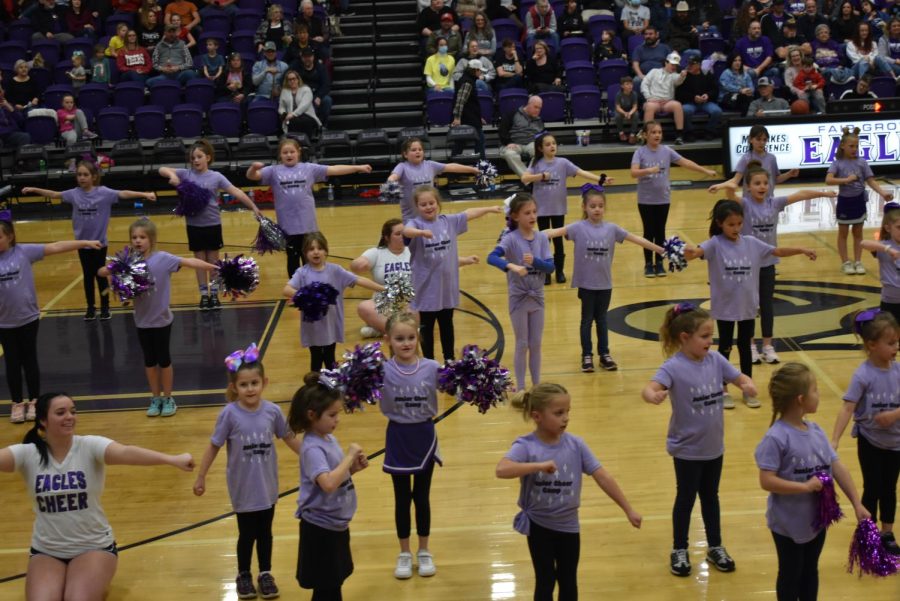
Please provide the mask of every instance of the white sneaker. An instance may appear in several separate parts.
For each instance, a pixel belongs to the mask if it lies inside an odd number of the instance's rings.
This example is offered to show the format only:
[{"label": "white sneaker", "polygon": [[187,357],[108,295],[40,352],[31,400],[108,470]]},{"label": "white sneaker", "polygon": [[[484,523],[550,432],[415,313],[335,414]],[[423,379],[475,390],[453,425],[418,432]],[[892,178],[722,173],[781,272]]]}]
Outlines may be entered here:
[{"label": "white sneaker", "polygon": [[360,330],[360,335],[364,338],[379,338],[383,335],[378,330],[372,327],[367,325],[368,326],[363,326]]},{"label": "white sneaker", "polygon": [[772,345],[764,345],[762,349],[762,360],[769,364],[776,364],[780,362],[779,358]]},{"label": "white sneaker", "polygon": [[842,263],[841,270],[843,274],[848,275],[855,275],[856,271],[854,265],[851,261],[846,261]]},{"label": "white sneaker", "polygon": [[412,558],[412,554],[409,552],[401,552],[398,556],[394,574],[395,578],[400,579],[407,579],[411,578],[413,573],[412,568],[413,563]]},{"label": "white sneaker", "polygon": [[25,403],[26,405],[26,411],[25,420],[28,422],[34,422],[36,418],[36,400],[30,400]]},{"label": "white sneaker", "polygon": [[855,274],[860,275],[865,275],[867,272],[866,268],[863,265],[861,261],[856,261],[854,265],[854,268]]},{"label": "white sneaker", "polygon": [[761,364],[761,357],[758,349],[755,343],[751,343],[751,354],[752,364],[757,365]]},{"label": "white sneaker", "polygon": [[417,553],[418,569],[418,574],[423,577],[428,577],[433,576],[436,572],[436,568],[434,564],[432,554],[427,551],[421,550]]},{"label": "white sneaker", "polygon": [[757,397],[749,396],[745,394],[743,396],[743,400],[745,404],[748,408],[753,408],[753,409],[761,407],[761,403]]},{"label": "white sneaker", "polygon": [[723,394],[723,409],[734,409],[735,405],[733,397],[727,392]]}]

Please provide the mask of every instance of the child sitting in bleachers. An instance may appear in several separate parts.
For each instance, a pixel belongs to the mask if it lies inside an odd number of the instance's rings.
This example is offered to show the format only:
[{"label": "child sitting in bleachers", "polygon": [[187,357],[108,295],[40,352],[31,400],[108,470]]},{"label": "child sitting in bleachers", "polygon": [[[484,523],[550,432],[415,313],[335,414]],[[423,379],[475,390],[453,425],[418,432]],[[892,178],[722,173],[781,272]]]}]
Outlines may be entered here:
[{"label": "child sitting in bleachers", "polygon": [[97,83],[110,84],[110,61],[106,53],[106,48],[100,44],[94,45],[94,57],[91,64],[92,68],[92,74],[91,79],[92,83]]},{"label": "child sitting in bleachers", "polygon": [[71,145],[82,139],[88,140],[96,138],[98,136],[89,130],[86,118],[82,110],[75,107],[75,100],[73,95],[67,93],[62,100],[62,107],[56,110],[60,136],[63,140],[66,146]]}]

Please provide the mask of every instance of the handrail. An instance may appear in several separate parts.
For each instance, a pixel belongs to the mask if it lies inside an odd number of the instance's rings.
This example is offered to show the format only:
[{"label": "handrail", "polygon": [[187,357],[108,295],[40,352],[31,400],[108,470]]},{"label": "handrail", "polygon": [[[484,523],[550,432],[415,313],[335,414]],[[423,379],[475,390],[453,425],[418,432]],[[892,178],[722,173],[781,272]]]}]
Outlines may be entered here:
[{"label": "handrail", "polygon": [[372,59],[370,66],[369,80],[367,84],[366,94],[368,107],[372,117],[372,127],[377,127],[377,118],[375,102],[375,93],[378,83],[378,62],[377,47],[378,17],[378,13],[375,0],[370,1],[372,12],[371,47],[371,53]]}]

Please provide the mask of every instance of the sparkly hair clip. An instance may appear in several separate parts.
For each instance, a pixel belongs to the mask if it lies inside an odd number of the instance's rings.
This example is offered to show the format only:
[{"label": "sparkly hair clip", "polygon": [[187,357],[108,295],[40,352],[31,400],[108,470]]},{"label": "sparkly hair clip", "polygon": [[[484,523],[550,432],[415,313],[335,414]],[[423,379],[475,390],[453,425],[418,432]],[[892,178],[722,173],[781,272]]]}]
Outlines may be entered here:
[{"label": "sparkly hair clip", "polygon": [[856,334],[862,337],[862,330],[865,325],[875,319],[875,317],[882,311],[876,308],[862,311],[857,314],[854,319],[853,328]]},{"label": "sparkly hair clip", "polygon": [[510,210],[511,202],[516,198],[517,194],[518,193],[515,193],[509,196],[503,201],[505,209],[505,213],[508,215]]},{"label": "sparkly hair clip", "polygon": [[255,343],[251,343],[246,350],[237,350],[228,355],[225,359],[225,365],[229,372],[237,372],[241,365],[252,363],[258,361],[260,353]]},{"label": "sparkly hair clip", "polygon": [[886,212],[900,209],[900,203],[899,203],[895,201],[890,201],[885,204],[882,211]]},{"label": "sparkly hair clip", "polygon": [[699,308],[695,304],[688,302],[683,302],[675,305],[673,309],[674,315],[679,316],[685,313],[695,311]]}]

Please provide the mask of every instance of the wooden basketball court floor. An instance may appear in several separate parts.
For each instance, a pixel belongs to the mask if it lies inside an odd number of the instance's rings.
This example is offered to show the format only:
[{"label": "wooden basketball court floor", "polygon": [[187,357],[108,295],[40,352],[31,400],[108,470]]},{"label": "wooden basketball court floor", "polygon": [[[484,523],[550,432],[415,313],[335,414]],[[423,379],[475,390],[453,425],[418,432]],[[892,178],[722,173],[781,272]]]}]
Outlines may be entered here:
[{"label": "wooden basketball court floor", "polygon": [[[579,301],[568,284],[547,287],[542,380],[565,384],[574,399],[569,430],[583,436],[644,518],[642,529],[633,530],[619,509],[589,481],[582,490],[582,549],[579,576],[581,599],[680,601],[773,599],[777,565],[772,538],[765,525],[766,493],[760,489],[752,452],[770,423],[770,403],[755,411],[741,405],[726,414],[726,456],[720,492],[724,543],[737,562],[737,572],[724,575],[707,566],[699,506],[692,515],[690,552],[694,570],[690,578],[675,578],[668,571],[675,475],[664,445],[670,407],[646,405],[638,393],[664,359],[655,338],[665,307],[680,299],[708,299],[707,273],[702,262],[664,279],[643,278],[641,248],[628,244],[617,247],[610,323],[612,352],[620,367],[617,372],[580,373],[578,337]],[[519,482],[494,478],[494,467],[516,437],[533,429],[508,405],[482,415],[467,405],[447,414],[436,427],[446,464],[435,472],[432,494],[433,524],[431,548],[437,565],[436,577],[396,581],[392,573],[397,552],[391,483],[375,456],[369,469],[354,476],[360,505],[350,529],[355,572],[344,585],[344,599],[370,601],[531,599],[533,575],[525,539],[512,530]],[[166,468],[108,468],[104,504],[122,553],[108,599],[151,600],[186,598],[209,600],[234,600],[236,528],[224,480],[225,457],[221,454],[208,476],[206,496],[197,499],[191,491],[194,476]],[[877,305],[879,284],[875,260],[864,256],[867,276],[844,276],[839,272],[832,206],[824,200],[793,206],[782,227],[781,245],[815,247],[820,259],[788,258],[780,264],[776,329],[781,359],[807,362],[817,374],[822,401],[815,419],[829,434],[852,372],[864,357],[845,328],[847,316],[857,309]],[[185,402],[174,418],[146,418],[142,409],[144,392],[99,397],[132,399],[99,403],[89,395],[75,395],[82,410],[77,430],[174,453],[189,451],[199,461],[221,407]],[[503,224],[499,215],[476,220],[460,241],[461,254],[478,254],[482,263],[461,270],[463,300],[455,318],[457,345],[475,343],[500,353],[504,364],[512,367],[513,336],[508,317],[505,276],[485,262]],[[127,309],[115,311],[112,322],[84,323],[80,271],[75,254],[48,258],[35,266],[40,306],[56,317],[67,317],[67,339],[43,355],[45,383],[68,357],[85,351],[71,340],[96,344],[96,328],[121,326],[116,354],[137,348]],[[33,517],[20,476],[4,475],[0,489],[4,534],[0,543],[0,599],[23,599],[25,571]],[[287,306],[258,329],[270,383],[266,396],[285,410],[308,365],[308,354],[298,346],[299,315]],[[900,577],[881,580],[847,574],[845,566],[854,520],[847,518],[830,529],[820,564],[820,600],[900,600]],[[287,448],[279,446],[280,488],[284,494],[276,509],[273,571],[285,599],[309,599],[294,580],[297,551],[296,491],[299,462]],[[377,241],[382,221],[399,214],[396,206],[320,208],[317,219],[330,241],[332,259],[343,266]],[[674,190],[669,230],[694,243],[706,238],[708,212],[716,198],[699,188]],[[382,449],[386,421],[375,408],[342,417],[336,435],[344,446],[356,440],[370,454]],[[286,279],[283,255],[261,257],[262,283],[250,300],[277,302]],[[633,194],[609,189],[607,219],[639,234],[640,224]],[[18,223],[19,242],[44,242],[71,237],[70,225],[65,220]],[[244,212],[223,214],[226,250],[235,253],[254,236],[256,222]],[[154,216],[160,228],[159,248],[187,256],[183,223],[171,216]],[[194,274],[186,270],[173,276],[173,302],[190,311],[197,298]],[[225,380],[218,344],[190,365],[204,364],[217,384],[202,392],[214,401]],[[365,292],[350,290],[346,302],[346,346],[361,342],[355,305]],[[838,451],[861,488],[854,441],[846,434]],[[110,227],[111,252],[125,244],[130,217],[117,217]],[[184,383],[194,375],[175,362],[176,397],[193,398]],[[26,429],[0,422],[0,445],[18,442]],[[755,366],[754,382],[764,392],[773,366]],[[114,375],[141,392],[142,371]],[[580,216],[579,198],[570,196],[568,223]],[[870,237],[880,221],[875,206],[865,233]],[[472,204],[445,202],[444,212],[457,212]],[[452,410],[455,401],[442,397],[441,410]],[[631,181],[626,172],[618,172],[618,184]],[[674,180],[692,177],[676,169]]]}]

